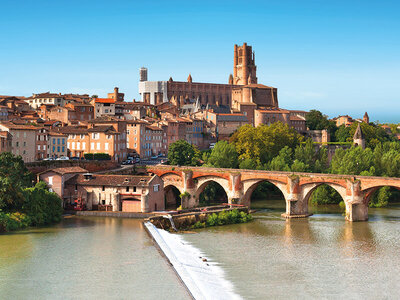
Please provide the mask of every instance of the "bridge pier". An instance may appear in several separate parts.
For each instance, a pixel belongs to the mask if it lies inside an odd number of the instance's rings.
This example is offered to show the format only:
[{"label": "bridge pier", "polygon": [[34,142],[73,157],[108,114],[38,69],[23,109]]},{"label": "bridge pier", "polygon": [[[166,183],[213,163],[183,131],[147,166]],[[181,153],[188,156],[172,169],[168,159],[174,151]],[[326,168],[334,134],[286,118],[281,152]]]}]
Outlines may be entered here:
[{"label": "bridge pier", "polygon": [[364,198],[365,196],[363,192],[361,192],[361,186],[360,182],[353,179],[353,180],[347,180],[346,196],[344,200],[346,207],[346,220],[353,222],[356,221],[368,221],[368,205]]},{"label": "bridge pier", "polygon": [[353,222],[356,221],[367,221],[368,219],[368,205],[364,203],[350,203],[346,202],[346,220]]},{"label": "bridge pier", "polygon": [[286,200],[286,212],[282,216],[286,218],[303,218],[312,215],[308,213],[308,200],[300,193],[301,189],[299,185],[299,178],[292,176],[288,176],[288,180],[287,189],[286,193],[283,194]]}]

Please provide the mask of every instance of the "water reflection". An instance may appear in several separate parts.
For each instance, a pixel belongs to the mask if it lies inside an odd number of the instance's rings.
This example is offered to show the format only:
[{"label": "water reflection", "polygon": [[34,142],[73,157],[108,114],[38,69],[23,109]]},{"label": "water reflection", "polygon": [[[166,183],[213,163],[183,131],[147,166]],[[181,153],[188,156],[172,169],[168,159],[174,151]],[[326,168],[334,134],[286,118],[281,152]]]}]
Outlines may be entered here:
[{"label": "water reflection", "polygon": [[316,238],[312,231],[309,218],[305,219],[286,219],[283,234],[285,238],[285,246],[292,246],[299,243],[306,244],[315,242]]},{"label": "water reflection", "polygon": [[370,222],[351,222],[345,221],[339,233],[338,237],[338,241],[342,244],[342,248],[346,256],[353,255],[358,255],[359,252],[363,252],[367,253],[372,254],[376,251],[376,242],[374,234],[371,229]]},{"label": "water reflection", "polygon": [[158,252],[144,230],[140,220],[108,218],[82,217],[71,217],[64,219],[59,225],[48,228],[38,228],[6,235],[0,235],[0,299],[53,299],[57,298],[68,299],[90,299],[94,298],[105,299],[187,299],[188,295],[177,279],[175,274],[165,260]]}]

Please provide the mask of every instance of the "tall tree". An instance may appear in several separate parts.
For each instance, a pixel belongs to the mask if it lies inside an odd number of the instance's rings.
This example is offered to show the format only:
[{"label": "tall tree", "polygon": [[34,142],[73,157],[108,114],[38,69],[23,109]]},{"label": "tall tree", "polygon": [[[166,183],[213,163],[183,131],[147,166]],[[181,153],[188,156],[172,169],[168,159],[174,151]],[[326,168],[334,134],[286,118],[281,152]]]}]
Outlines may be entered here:
[{"label": "tall tree", "polygon": [[0,208],[10,208],[17,209],[21,207],[23,203],[24,198],[23,193],[23,189],[27,187],[32,185],[32,176],[30,172],[26,168],[21,156],[15,156],[9,152],[5,152],[0,154]]},{"label": "tall tree", "polygon": [[184,140],[179,140],[169,145],[168,156],[169,164],[173,165],[190,166],[195,166],[199,165],[200,157],[200,153],[196,146],[190,144]]},{"label": "tall tree", "polygon": [[264,166],[272,159],[279,154],[280,150],[286,146],[293,149],[299,144],[302,138],[296,131],[294,128],[290,128],[287,124],[277,122],[270,125],[262,125],[255,128],[250,125],[241,126],[232,136],[230,140],[234,145],[239,155],[240,160],[250,159],[255,162],[257,166]]},{"label": "tall tree", "polygon": [[238,168],[238,155],[234,146],[225,141],[218,141],[215,145],[211,152],[210,156],[207,159],[206,166],[221,168]]},{"label": "tall tree", "polygon": [[311,110],[306,116],[306,126],[311,130],[320,130],[327,129],[331,137],[331,141],[335,139],[335,133],[337,129],[336,123],[333,121],[328,120],[328,116],[322,114],[320,111],[316,110]]}]

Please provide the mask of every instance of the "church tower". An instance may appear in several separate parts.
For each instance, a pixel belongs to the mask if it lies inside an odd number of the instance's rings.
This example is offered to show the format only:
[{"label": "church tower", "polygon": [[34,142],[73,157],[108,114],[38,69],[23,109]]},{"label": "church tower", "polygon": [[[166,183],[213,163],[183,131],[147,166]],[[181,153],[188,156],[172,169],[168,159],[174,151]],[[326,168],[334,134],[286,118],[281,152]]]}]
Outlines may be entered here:
[{"label": "church tower", "polygon": [[233,79],[234,84],[239,85],[256,84],[257,82],[256,70],[255,59],[255,55],[252,50],[252,46],[248,46],[247,43],[244,43],[243,46],[234,45],[234,72],[233,76],[234,80]]},{"label": "church tower", "polygon": [[365,138],[360,125],[359,123],[353,137],[353,142],[354,146],[358,146],[363,148],[364,150],[365,148]]}]

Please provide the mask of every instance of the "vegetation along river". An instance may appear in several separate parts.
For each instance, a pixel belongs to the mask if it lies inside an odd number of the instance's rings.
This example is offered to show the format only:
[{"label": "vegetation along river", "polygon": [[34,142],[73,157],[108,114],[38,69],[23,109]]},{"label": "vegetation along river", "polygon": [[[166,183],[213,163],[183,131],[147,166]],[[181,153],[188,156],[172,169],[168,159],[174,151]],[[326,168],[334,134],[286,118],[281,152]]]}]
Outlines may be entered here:
[{"label": "vegetation along river", "polygon": [[[286,220],[279,216],[284,210],[284,200],[254,201],[253,206],[259,209],[251,223],[207,228],[196,230],[197,234],[184,234],[184,239],[205,253],[209,260],[218,263],[225,272],[225,277],[234,284],[236,293],[247,299],[344,299],[400,299],[400,206],[368,210],[371,218],[368,222],[346,223],[337,205],[314,208],[314,214],[311,218]],[[0,299],[23,298],[74,298],[184,299],[188,299],[188,295],[174,273],[152,243],[139,220],[70,217],[65,219],[57,226],[39,229],[32,229],[0,235]]]}]

